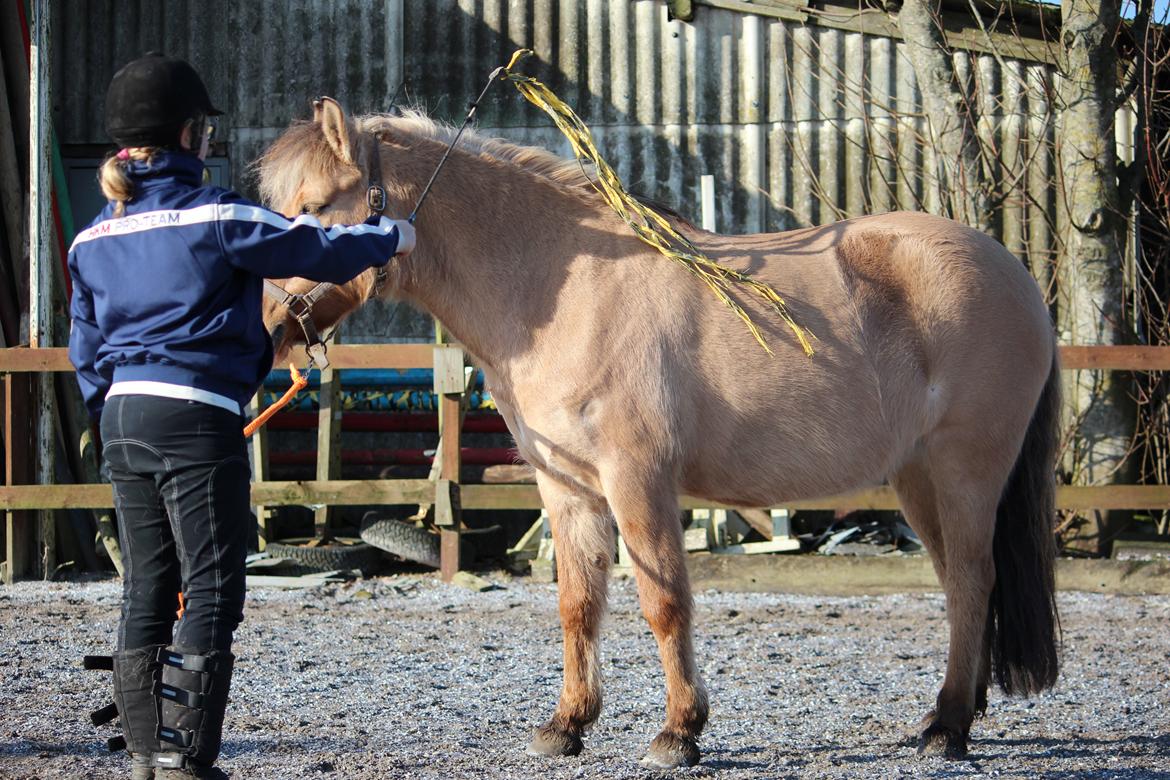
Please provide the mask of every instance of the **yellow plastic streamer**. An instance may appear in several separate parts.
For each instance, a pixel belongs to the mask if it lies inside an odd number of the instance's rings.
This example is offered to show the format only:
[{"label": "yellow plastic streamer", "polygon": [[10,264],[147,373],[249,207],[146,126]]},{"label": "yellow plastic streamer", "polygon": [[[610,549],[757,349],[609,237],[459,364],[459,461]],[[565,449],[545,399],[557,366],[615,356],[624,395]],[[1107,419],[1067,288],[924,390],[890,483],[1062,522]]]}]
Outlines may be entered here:
[{"label": "yellow plastic streamer", "polygon": [[626,191],[619,177],[599,154],[589,129],[573,110],[539,80],[513,70],[519,61],[534,52],[520,48],[514,53],[501,78],[512,82],[525,98],[548,114],[569,141],[577,158],[594,164],[597,176],[594,186],[607,203],[629,226],[640,239],[671,259],[679,262],[708,286],[720,301],[742,319],[755,338],[769,354],[773,354],[762,333],[750,316],[729,294],[732,284],[741,285],[760,297],[791,328],[807,356],[814,353],[807,331],[797,323],[788,311],[784,299],[770,286],[736,270],[725,267],[712,260],[681,234],[661,215],[644,205]]}]

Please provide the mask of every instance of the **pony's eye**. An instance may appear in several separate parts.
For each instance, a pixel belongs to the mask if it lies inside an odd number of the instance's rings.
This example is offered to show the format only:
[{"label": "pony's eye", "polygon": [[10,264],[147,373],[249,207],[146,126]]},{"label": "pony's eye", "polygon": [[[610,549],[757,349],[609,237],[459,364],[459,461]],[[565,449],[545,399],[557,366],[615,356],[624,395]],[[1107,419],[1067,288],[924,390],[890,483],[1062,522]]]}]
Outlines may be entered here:
[{"label": "pony's eye", "polygon": [[301,214],[305,214],[317,216],[324,212],[328,208],[328,204],[304,203],[301,208]]}]

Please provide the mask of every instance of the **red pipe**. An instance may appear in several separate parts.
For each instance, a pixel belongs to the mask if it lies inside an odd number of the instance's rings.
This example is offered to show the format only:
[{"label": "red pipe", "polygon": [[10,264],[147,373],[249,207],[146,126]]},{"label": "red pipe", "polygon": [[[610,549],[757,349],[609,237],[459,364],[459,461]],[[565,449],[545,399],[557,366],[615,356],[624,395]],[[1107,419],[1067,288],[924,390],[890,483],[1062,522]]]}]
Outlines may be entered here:
[{"label": "red pipe", "polygon": [[[65,240],[58,202],[59,194],[54,183],[50,185],[51,205],[52,214],[55,231],[55,238],[64,277],[66,308],[72,297],[72,278],[68,266],[68,249],[65,245]],[[18,0],[17,7],[24,47],[26,71],[29,76],[31,89],[31,30],[25,8],[25,0]],[[51,127],[51,117],[49,122]]]},{"label": "red pipe", "polygon": [[[434,450],[412,449],[377,449],[373,450],[343,450],[341,455],[342,464],[381,465],[397,464],[402,465],[431,465],[435,454]],[[461,448],[461,462],[465,465],[490,465],[515,464],[521,462],[516,450],[509,448]],[[291,452],[270,452],[269,461],[271,465],[289,466],[294,465],[311,465],[316,463],[317,451],[293,451]]]},{"label": "red pipe", "polygon": [[[438,415],[433,413],[344,412],[342,416],[342,431],[438,432]],[[314,412],[286,412],[275,415],[267,424],[268,430],[312,430],[318,428],[318,414]],[[500,414],[467,414],[462,427],[463,433],[508,433],[506,425]]]}]

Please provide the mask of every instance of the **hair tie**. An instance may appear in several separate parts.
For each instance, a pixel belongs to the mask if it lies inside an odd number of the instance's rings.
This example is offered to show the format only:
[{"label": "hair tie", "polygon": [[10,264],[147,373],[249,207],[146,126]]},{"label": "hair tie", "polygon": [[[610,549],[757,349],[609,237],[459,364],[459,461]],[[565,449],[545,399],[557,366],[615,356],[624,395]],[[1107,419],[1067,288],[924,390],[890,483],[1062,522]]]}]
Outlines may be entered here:
[{"label": "hair tie", "polygon": [[127,148],[122,148],[117,152],[116,157],[119,161],[126,161],[130,159],[130,150]]}]

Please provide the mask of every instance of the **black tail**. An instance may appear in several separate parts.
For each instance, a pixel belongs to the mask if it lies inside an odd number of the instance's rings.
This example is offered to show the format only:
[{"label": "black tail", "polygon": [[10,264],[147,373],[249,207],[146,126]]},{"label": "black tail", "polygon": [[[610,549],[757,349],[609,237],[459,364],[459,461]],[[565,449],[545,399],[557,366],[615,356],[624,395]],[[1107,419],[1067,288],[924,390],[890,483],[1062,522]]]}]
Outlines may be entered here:
[{"label": "black tail", "polygon": [[996,582],[990,601],[990,645],[995,679],[1006,694],[1030,695],[1054,685],[1059,667],[1057,635],[1059,625],[1055,597],[1055,459],[1058,445],[1061,404],[1060,365],[1054,351],[1050,375],[1040,397],[1021,450],[998,506],[993,548]]}]

